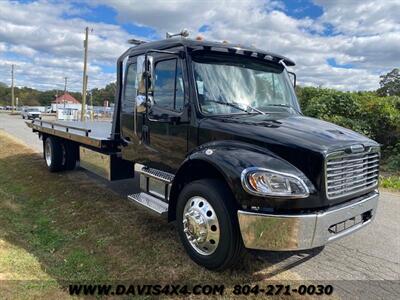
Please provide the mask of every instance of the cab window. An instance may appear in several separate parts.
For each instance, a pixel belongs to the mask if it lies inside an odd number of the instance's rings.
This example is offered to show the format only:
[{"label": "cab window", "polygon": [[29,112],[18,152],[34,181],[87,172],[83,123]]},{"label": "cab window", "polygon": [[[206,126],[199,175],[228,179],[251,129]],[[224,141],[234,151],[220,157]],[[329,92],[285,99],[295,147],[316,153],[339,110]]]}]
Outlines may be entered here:
[{"label": "cab window", "polygon": [[124,95],[122,103],[122,111],[125,113],[133,113],[134,109],[134,106],[137,93],[136,84],[136,63],[132,63],[128,66],[125,84]]},{"label": "cab window", "polygon": [[158,62],[155,66],[154,77],[155,75],[154,84],[154,91],[153,96],[154,104],[162,108],[175,111],[182,111],[184,104],[184,94],[183,79],[181,63],[178,59],[171,59]]}]

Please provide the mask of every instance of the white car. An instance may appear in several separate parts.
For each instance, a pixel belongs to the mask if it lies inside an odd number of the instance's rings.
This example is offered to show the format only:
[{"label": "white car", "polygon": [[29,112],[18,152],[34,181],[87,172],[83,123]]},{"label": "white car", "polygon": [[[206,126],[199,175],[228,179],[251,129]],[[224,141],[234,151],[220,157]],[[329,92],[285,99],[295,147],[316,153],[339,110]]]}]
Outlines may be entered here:
[{"label": "white car", "polygon": [[25,108],[21,110],[21,115],[23,119],[34,119],[38,118],[41,119],[41,113],[38,108]]}]

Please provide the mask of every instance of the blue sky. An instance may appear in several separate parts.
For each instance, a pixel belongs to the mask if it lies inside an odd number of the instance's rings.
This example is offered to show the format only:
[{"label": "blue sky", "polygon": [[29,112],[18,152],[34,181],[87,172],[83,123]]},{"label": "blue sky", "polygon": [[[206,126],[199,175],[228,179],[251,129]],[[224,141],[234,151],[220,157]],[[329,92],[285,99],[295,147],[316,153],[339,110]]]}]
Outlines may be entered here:
[{"label": "blue sky", "polygon": [[219,41],[225,40],[245,44],[249,44],[287,56],[295,60],[297,64],[294,68],[300,84],[329,87],[345,90],[371,90],[379,87],[379,75],[398,67],[400,42],[400,23],[396,12],[400,11],[399,1],[393,0],[380,1],[310,0],[285,1],[271,0],[213,1],[185,0],[154,0],[150,2],[135,0],[93,0],[71,1],[42,0],[36,1],[0,1],[0,81],[9,83],[9,71],[11,63],[16,65],[17,84],[43,89],[62,87],[64,76],[69,77],[69,89],[80,90],[82,73],[82,43],[84,27],[88,26],[94,30],[90,32],[89,67],[89,87],[100,87],[115,79],[115,59],[130,46],[125,42],[132,37],[147,40],[164,38],[166,31],[178,31],[183,28],[188,28],[192,37],[202,35],[207,39]]}]

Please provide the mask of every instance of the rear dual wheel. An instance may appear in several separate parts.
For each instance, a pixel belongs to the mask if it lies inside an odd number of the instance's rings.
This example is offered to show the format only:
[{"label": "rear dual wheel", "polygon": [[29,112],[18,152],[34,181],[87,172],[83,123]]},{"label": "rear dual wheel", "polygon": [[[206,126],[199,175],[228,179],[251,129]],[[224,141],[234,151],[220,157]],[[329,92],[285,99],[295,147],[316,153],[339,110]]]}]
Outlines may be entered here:
[{"label": "rear dual wheel", "polygon": [[56,172],[64,170],[71,170],[75,168],[77,159],[77,151],[78,147],[74,144],[70,142],[66,141],[62,141],[61,139],[51,136],[50,136],[45,139],[44,146],[44,156],[47,166],[51,172]]}]

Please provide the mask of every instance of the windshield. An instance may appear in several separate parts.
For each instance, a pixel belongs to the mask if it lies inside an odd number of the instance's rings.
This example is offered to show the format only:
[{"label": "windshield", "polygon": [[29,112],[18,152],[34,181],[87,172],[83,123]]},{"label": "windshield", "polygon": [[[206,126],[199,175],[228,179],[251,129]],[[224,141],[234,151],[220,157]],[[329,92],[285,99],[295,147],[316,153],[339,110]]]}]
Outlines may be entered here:
[{"label": "windshield", "polygon": [[36,108],[32,108],[30,109],[26,109],[27,112],[36,112],[40,111]]},{"label": "windshield", "polygon": [[253,58],[241,57],[223,54],[212,53],[214,54],[196,54],[192,56],[194,73],[197,89],[200,109],[205,114],[211,115],[249,113],[263,113],[286,112],[294,114],[299,114],[299,108],[292,84],[283,66],[270,63]]}]

